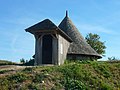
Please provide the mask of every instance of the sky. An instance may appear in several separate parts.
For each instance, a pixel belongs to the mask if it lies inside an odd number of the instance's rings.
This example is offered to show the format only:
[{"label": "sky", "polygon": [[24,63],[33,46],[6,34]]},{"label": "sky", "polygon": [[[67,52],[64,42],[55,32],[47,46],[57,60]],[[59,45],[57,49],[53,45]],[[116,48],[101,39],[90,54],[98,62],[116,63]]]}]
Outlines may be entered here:
[{"label": "sky", "polygon": [[92,33],[100,35],[101,39],[100,40],[105,42],[106,50],[105,57],[102,58],[102,60],[107,60],[108,57],[112,57],[113,56],[117,58],[118,59],[120,59],[120,54],[119,56],[120,50],[120,37],[119,39],[120,33],[120,0],[0,0],[0,59],[3,60],[7,60],[15,62],[19,62],[21,58],[23,58],[29,60],[34,55],[35,43],[34,37],[31,33],[25,32],[25,29],[47,18],[54,22],[58,27],[59,24],[65,16],[65,11],[68,10],[68,14],[70,18],[83,36],[84,38],[88,33]]}]

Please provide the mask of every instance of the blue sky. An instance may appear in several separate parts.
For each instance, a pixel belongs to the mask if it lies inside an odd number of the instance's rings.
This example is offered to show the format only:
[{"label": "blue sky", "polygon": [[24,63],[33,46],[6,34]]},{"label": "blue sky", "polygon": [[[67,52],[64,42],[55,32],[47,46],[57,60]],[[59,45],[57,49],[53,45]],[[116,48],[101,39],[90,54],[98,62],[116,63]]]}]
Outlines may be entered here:
[{"label": "blue sky", "polygon": [[115,56],[116,58],[120,58],[120,42],[119,38],[120,34],[120,0],[0,0],[0,59],[10,60],[18,63],[21,58],[30,59],[31,57],[34,53],[34,38],[32,34],[27,33],[24,29],[47,18],[48,18],[53,21],[57,26],[65,16],[65,10],[68,10],[69,14],[69,16],[73,22],[79,30],[84,37],[89,33],[95,33],[101,36],[101,40],[106,42],[105,44],[107,48],[106,51],[106,57],[103,58],[103,60],[109,58],[107,57]]}]

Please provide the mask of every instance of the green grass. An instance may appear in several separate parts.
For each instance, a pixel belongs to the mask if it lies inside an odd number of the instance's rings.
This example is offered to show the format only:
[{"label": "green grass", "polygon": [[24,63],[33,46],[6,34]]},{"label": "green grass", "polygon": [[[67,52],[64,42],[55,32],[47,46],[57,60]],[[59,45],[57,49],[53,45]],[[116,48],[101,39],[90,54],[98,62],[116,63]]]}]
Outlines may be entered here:
[{"label": "green grass", "polygon": [[95,62],[97,61],[89,62],[91,61],[83,62],[70,62],[66,61],[66,64],[59,66],[42,66],[32,67],[28,67],[15,73],[7,75],[0,77],[0,90],[39,90],[78,90],[119,90],[120,88],[120,62],[115,63],[107,62]]},{"label": "green grass", "polygon": [[10,61],[4,60],[0,60],[0,66],[5,65],[15,65],[16,63]]},{"label": "green grass", "polygon": [[15,71],[13,70],[0,70],[0,74],[4,74],[11,71]]}]

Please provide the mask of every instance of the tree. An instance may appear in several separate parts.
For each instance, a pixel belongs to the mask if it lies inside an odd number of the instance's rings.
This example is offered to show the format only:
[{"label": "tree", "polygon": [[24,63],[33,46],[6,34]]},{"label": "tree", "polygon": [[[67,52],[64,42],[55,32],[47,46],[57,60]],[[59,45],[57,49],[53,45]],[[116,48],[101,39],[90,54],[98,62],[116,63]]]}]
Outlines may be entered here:
[{"label": "tree", "polygon": [[21,60],[20,58],[20,62],[23,64],[25,64],[25,59],[23,57]]},{"label": "tree", "polygon": [[89,33],[85,38],[88,44],[99,54],[104,56],[106,47],[104,44],[106,43],[101,41],[100,40],[100,36],[96,34]]},{"label": "tree", "polygon": [[108,57],[108,60],[111,61],[115,61],[120,60],[114,56],[110,57]]}]

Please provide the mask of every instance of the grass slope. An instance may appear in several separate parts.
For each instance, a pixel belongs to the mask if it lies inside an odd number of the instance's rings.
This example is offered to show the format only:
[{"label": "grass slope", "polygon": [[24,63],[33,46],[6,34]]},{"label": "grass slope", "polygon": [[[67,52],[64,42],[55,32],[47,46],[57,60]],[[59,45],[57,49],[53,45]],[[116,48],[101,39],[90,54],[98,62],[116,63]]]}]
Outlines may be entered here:
[{"label": "grass slope", "polygon": [[15,63],[10,61],[4,60],[0,60],[0,66],[3,65],[13,65],[17,63]]},{"label": "grass slope", "polygon": [[77,62],[75,63],[69,63],[59,66],[43,66],[31,67],[27,67],[23,69],[18,70],[17,69],[15,73],[12,73],[8,71],[4,71],[0,76],[0,90],[120,90],[120,62],[115,63],[101,62]]}]

